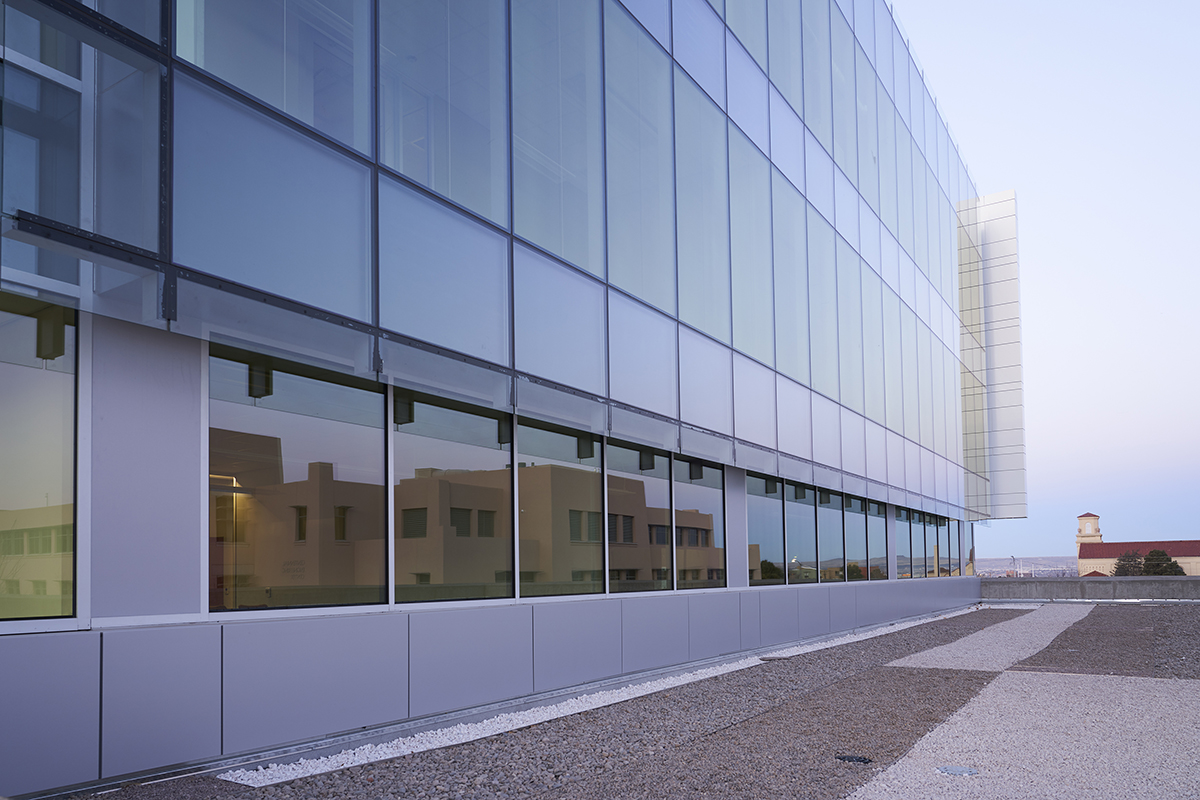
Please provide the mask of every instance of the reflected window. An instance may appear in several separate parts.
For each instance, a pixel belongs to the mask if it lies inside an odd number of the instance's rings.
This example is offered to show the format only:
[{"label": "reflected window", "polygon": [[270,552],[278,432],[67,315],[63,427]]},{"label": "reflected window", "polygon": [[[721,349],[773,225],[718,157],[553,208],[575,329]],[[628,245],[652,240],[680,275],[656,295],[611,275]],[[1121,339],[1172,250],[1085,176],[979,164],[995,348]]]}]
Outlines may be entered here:
[{"label": "reflected window", "polygon": [[723,469],[718,465],[678,457],[675,461],[675,496],[676,559],[680,589],[725,587],[724,496]]},{"label": "reflected window", "polygon": [[362,152],[369,152],[371,144],[371,3],[367,0],[256,0],[252,4],[236,0],[206,0],[202,2],[177,2],[176,54],[280,110]]},{"label": "reflected window", "polygon": [[866,501],[861,498],[845,496],[843,521],[846,558],[846,577],[848,581],[867,580],[869,576]]},{"label": "reflected window", "polygon": [[[149,250],[158,251],[160,166],[159,133],[160,68],[157,63],[122,47],[103,36],[34,2],[3,8],[3,51],[0,55],[0,87],[3,91],[2,124],[2,205],[4,214],[25,211]],[[79,260],[6,237],[0,245],[3,266],[70,283],[79,282]]]},{"label": "reflected window", "polygon": [[818,582],[816,502],[816,491],[813,487],[787,482],[785,493],[787,578],[789,584]]},{"label": "reflected window", "polygon": [[[660,451],[610,443],[607,450],[607,476],[609,512],[609,532],[610,592],[666,590],[671,588],[672,555],[669,536],[670,514],[670,461],[668,455]],[[643,539],[636,535],[641,531],[649,531]]]},{"label": "reflected window", "polygon": [[821,489],[817,491],[817,515],[819,575],[821,581],[845,581],[845,548],[843,534],[843,499],[840,494]]},{"label": "reflected window", "polygon": [[71,616],[74,612],[74,461],[76,328],[74,312],[33,299],[0,293],[0,455],[0,593],[0,620]]},{"label": "reflected window", "polygon": [[601,471],[601,441],[594,435],[522,420],[518,427],[518,465],[521,596],[536,596],[595,593],[604,592],[604,544],[602,538],[603,489]]},{"label": "reflected window", "polygon": [[397,511],[395,598],[400,602],[512,596],[511,418],[507,415],[397,389],[393,393],[393,489]]},{"label": "reflected window", "polygon": [[867,551],[870,580],[885,580],[889,577],[886,528],[887,518],[886,513],[887,507],[884,503],[872,501],[867,504]]},{"label": "reflected window", "polygon": [[209,368],[210,570],[210,609],[215,611],[383,603],[386,572],[384,469],[384,396],[379,385],[212,344]]},{"label": "reflected window", "polygon": [[783,484],[776,478],[749,474],[746,479],[746,500],[747,504],[749,581],[751,586],[781,584],[785,583],[785,560],[783,492]]}]

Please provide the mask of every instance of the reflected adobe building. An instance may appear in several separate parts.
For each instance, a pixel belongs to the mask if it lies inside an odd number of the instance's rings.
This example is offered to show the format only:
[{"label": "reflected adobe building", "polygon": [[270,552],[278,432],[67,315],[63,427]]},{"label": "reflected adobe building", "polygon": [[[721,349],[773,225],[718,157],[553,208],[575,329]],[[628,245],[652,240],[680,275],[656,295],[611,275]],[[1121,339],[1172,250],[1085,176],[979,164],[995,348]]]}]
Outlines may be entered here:
[{"label": "reflected adobe building", "polygon": [[1015,195],[979,197],[891,11],[882,0],[176,0],[3,0],[0,286],[0,652],[7,686],[0,700],[0,795],[108,780],[679,665],[961,605],[980,597],[972,569],[975,520],[1024,515],[1024,461]]}]

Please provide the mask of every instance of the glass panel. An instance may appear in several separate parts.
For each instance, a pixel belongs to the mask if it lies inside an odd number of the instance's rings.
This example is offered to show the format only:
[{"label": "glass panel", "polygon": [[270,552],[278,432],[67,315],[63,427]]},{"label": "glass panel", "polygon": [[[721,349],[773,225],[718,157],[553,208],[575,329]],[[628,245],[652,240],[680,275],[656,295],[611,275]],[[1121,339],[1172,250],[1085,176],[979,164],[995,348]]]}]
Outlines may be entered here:
[{"label": "glass panel", "polygon": [[610,592],[666,590],[672,587],[671,569],[670,508],[670,463],[668,455],[647,449],[643,450],[610,444],[607,451],[608,463],[608,524]]},{"label": "glass panel", "polygon": [[[2,140],[2,213],[25,211],[154,251],[158,250],[160,168],[159,147],[160,68],[156,63],[121,47],[102,36],[35,3],[4,7],[3,56],[0,66]],[[28,243],[5,239],[0,246],[3,266],[69,283],[79,283],[79,260]]]},{"label": "glass panel", "polygon": [[599,593],[604,591],[603,506],[601,475],[601,440],[593,435],[543,427],[522,420],[518,428],[519,473],[520,589],[522,596],[536,596]]},{"label": "glass panel", "polygon": [[905,251],[911,255],[914,250],[912,138],[898,119],[895,126],[896,136],[898,219],[898,238]]},{"label": "glass panel", "polygon": [[710,97],[714,99],[721,108],[725,108],[725,72],[724,63],[725,29],[717,15],[700,0],[673,0],[673,52],[675,59]]},{"label": "glass panel", "polygon": [[831,226],[810,206],[808,216],[808,248],[809,314],[811,330],[812,388],[834,399],[838,398],[838,302],[835,254],[835,235]]},{"label": "glass panel", "polygon": [[774,449],[776,445],[776,393],[775,389],[776,375],[773,371],[736,353],[734,357],[735,413],[735,434],[739,438]]},{"label": "glass panel", "polygon": [[466,0],[402,0],[380,4],[379,73],[380,160],[415,181],[507,228],[508,218],[508,151],[506,22],[503,3]]},{"label": "glass panel", "polygon": [[770,152],[769,91],[767,77],[732,34],[727,34],[726,65],[728,85],[728,115],[755,143],[764,152]]},{"label": "glass panel", "polygon": [[779,479],[765,476],[746,475],[746,495],[748,522],[748,546],[749,582],[751,586],[779,584],[785,583],[783,496],[783,485]]},{"label": "glass panel", "polygon": [[867,580],[869,576],[868,555],[866,500],[856,497],[846,496],[844,517],[846,558],[846,575],[848,581]]},{"label": "glass panel", "polygon": [[879,502],[872,501],[867,504],[867,550],[870,580],[884,580],[888,578],[887,537],[886,532],[886,505]]},{"label": "glass panel", "polygon": [[680,325],[679,343],[680,365],[680,411],[682,420],[711,430],[731,435],[733,419],[732,352],[727,348]]},{"label": "glass panel", "polygon": [[733,343],[735,347],[769,365],[774,365],[774,336],[771,215],[771,174],[769,162],[736,127],[731,127],[729,144],[730,194],[730,225],[733,315]]},{"label": "glass panel", "polygon": [[951,569],[951,555],[948,520],[943,517],[936,517],[938,548],[938,576],[949,576],[952,574]]},{"label": "glass panel", "polygon": [[265,358],[223,351],[209,360],[209,512],[210,610],[230,610],[377,603],[385,601],[386,560],[384,471],[384,397],[378,385],[329,375]]},{"label": "glass panel", "polygon": [[393,442],[395,526],[396,602],[512,596],[511,417],[450,403],[396,389],[394,396]]},{"label": "glass panel", "polygon": [[674,419],[678,416],[676,359],[677,350],[675,321],[611,290],[609,294],[609,392],[612,399],[650,410]]},{"label": "glass panel", "polygon": [[925,516],[922,512],[910,511],[911,525],[912,561],[912,572],[914,578],[924,578],[929,574],[927,568],[927,560],[926,535],[924,523]]},{"label": "glass panel", "polygon": [[776,172],[772,176],[773,249],[775,313],[775,347],[777,369],[807,385],[809,381],[809,311],[806,220],[805,203],[799,192]]},{"label": "glass panel", "polygon": [[793,0],[768,0],[769,46],[769,75],[775,86],[796,111],[803,111],[803,82],[804,78],[802,56],[801,7]]},{"label": "glass panel", "polygon": [[919,327],[915,315],[908,306],[901,305],[902,360],[902,376],[904,403],[904,421],[903,432],[906,437],[914,440],[918,439],[920,418],[919,409],[918,354],[917,328]]},{"label": "glass panel", "polygon": [[176,54],[311,126],[365,153],[371,148],[371,0],[259,0],[251,5],[239,0],[177,0]]},{"label": "glass panel", "polygon": [[369,320],[372,308],[369,246],[370,171],[361,165],[192,80],[177,77],[174,98],[174,258],[181,264],[354,318]]},{"label": "glass panel", "polygon": [[904,432],[904,395],[902,373],[901,304],[898,296],[889,288],[885,288],[883,294],[884,367],[886,416],[887,426],[894,431]]},{"label": "glass panel", "polygon": [[516,365],[518,369],[597,394],[605,394],[604,289],[603,285],[567,267],[562,266],[519,245],[514,250],[514,270]]},{"label": "glass panel", "polygon": [[606,94],[608,250],[609,282],[673,314],[676,310],[675,215],[672,109],[671,60],[613,0],[606,4]]},{"label": "glass panel", "polygon": [[910,512],[906,509],[896,507],[895,512],[895,542],[897,557],[897,572],[899,578],[914,578],[914,569],[912,549]]},{"label": "glass panel", "polygon": [[818,578],[816,505],[816,491],[811,487],[788,482],[785,493],[787,580],[789,584],[817,582]]},{"label": "glass panel", "polygon": [[721,467],[690,460],[676,458],[675,463],[675,509],[676,553],[679,589],[720,588],[726,585],[724,544],[724,498],[723,471]]},{"label": "glass panel", "polygon": [[381,178],[379,186],[379,262],[380,322],[381,326],[496,363],[508,365],[510,361],[509,330],[508,239],[468,217],[390,179]]},{"label": "glass panel", "polygon": [[829,0],[807,0],[802,4],[803,26],[804,119],[810,129],[828,152],[833,153],[833,111]]},{"label": "glass panel", "polygon": [[767,64],[767,0],[734,0],[728,4],[726,19],[727,25],[757,62],[765,69]]},{"label": "glass panel", "polygon": [[966,526],[965,536],[967,552],[966,565],[966,575],[975,575],[975,554],[974,527],[974,523],[964,523]]},{"label": "glass panel", "polygon": [[891,101],[881,87],[877,87],[877,106],[879,149],[879,208],[881,220],[894,235],[898,235],[897,176],[896,143],[896,115]]},{"label": "glass panel", "polygon": [[74,312],[25,297],[0,293],[0,454],[0,607],[0,619],[71,616],[74,612],[74,486],[76,329]]},{"label": "glass panel", "polygon": [[855,45],[852,31],[841,14],[833,13],[831,17],[833,126],[833,154],[836,162],[853,184],[858,184],[857,170],[858,162],[855,77]]},{"label": "glass panel", "polygon": [[676,161],[689,167],[677,171],[678,227],[679,314],[682,320],[725,342],[730,341],[730,259],[728,178],[725,117],[681,71],[676,71]]},{"label": "glass panel", "polygon": [[856,70],[857,92],[859,190],[872,209],[879,209],[878,138],[878,132],[876,91],[877,79],[862,49],[856,47]]},{"label": "glass panel", "polygon": [[817,518],[820,581],[845,581],[845,554],[843,534],[843,499],[841,494],[819,489],[817,493]]},{"label": "glass panel", "polygon": [[920,442],[925,448],[933,447],[933,412],[932,391],[933,379],[932,356],[932,339],[928,328],[918,321],[915,325],[917,344],[917,375],[919,383],[918,398],[920,413]]},{"label": "glass panel", "polygon": [[670,25],[670,0],[622,0],[622,2],[638,20],[659,42],[663,47],[669,51],[671,46]]},{"label": "glass panel", "polygon": [[840,397],[843,404],[859,413],[863,413],[863,369],[862,304],[860,278],[860,258],[844,240],[837,237],[837,322],[840,387]]},{"label": "glass panel", "polygon": [[882,424],[885,419],[885,377],[883,287],[881,278],[871,269],[862,269],[862,307],[865,413],[871,419]]},{"label": "glass panel", "polygon": [[769,104],[770,108],[771,152],[772,163],[797,187],[804,186],[805,180],[804,145],[805,137],[803,124],[800,119],[779,93],[771,88]]},{"label": "glass panel", "polygon": [[515,0],[512,5],[512,39],[514,231],[558,256],[597,275],[604,275],[602,150],[603,146],[601,24],[599,0]]}]

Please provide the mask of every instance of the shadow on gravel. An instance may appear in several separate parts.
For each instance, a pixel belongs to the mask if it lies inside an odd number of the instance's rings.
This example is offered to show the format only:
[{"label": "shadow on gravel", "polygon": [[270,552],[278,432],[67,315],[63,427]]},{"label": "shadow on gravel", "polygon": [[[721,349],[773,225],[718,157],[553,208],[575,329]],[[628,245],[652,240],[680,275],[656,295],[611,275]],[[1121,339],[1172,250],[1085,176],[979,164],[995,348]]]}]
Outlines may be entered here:
[{"label": "shadow on gravel", "polygon": [[1012,671],[1027,671],[1144,677],[1200,679],[1200,605],[1099,605],[1087,616],[1060,634],[1048,647],[1012,667]]}]

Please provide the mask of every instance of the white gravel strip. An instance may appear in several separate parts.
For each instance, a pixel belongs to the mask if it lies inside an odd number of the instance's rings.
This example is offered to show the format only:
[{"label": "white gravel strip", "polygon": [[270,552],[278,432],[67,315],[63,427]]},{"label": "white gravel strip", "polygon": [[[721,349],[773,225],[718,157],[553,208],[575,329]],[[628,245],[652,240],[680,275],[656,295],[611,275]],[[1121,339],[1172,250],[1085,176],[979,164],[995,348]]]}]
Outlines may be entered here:
[{"label": "white gravel strip", "polygon": [[[1021,798],[1069,798],[1077,800],[1200,798],[1200,681],[1133,677],[1010,672],[1001,675],[947,721],[920,740],[909,753],[851,795],[849,800],[891,800],[895,798],[948,798],[978,800]],[[942,774],[938,767],[968,767],[979,774],[963,776]]]},{"label": "white gravel strip", "polygon": [[1063,631],[1088,615],[1095,606],[1091,604],[1046,604],[1029,614],[991,626],[951,643],[914,654],[890,663],[889,666],[990,671],[1000,672],[1044,649]]},{"label": "white gravel strip", "polygon": [[[438,748],[464,743],[643,696],[681,685],[758,665],[762,660],[756,656],[695,671],[581,696],[557,703],[517,712],[505,713],[479,722],[458,724],[409,736],[378,744],[368,744],[333,755],[283,764],[274,764],[250,770],[238,769],[218,774],[217,778],[249,786],[260,787]],[[766,653],[767,658],[789,657],[887,634],[925,623],[969,613],[984,606],[973,606],[965,609],[903,622]]]}]

